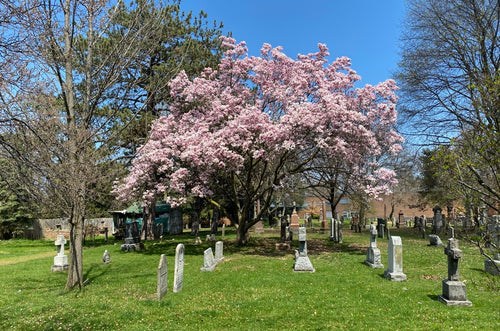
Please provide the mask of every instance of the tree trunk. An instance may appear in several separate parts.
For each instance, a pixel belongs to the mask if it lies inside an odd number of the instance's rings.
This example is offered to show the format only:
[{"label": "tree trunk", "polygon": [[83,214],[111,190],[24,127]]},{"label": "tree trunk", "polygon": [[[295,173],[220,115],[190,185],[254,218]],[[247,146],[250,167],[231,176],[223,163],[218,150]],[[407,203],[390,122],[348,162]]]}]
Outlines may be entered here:
[{"label": "tree trunk", "polygon": [[82,287],[83,283],[83,251],[82,247],[83,243],[82,241],[83,235],[83,216],[78,212],[73,215],[70,221],[70,232],[69,267],[67,281],[65,288],[67,291],[77,286]]},{"label": "tree trunk", "polygon": [[237,229],[237,245],[240,246],[244,246],[248,244],[248,238],[249,240],[248,232],[247,221],[245,220],[240,220],[239,225]]}]

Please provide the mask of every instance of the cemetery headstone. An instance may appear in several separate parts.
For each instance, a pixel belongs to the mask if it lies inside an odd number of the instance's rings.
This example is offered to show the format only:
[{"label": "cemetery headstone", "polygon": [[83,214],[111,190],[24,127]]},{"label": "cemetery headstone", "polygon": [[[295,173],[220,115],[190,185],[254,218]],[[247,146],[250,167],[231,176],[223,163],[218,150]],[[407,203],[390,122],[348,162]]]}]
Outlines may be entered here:
[{"label": "cemetery headstone", "polygon": [[330,230],[331,234],[330,236],[330,240],[335,242],[336,243],[342,243],[342,222],[334,219],[332,219],[330,225],[331,223]]},{"label": "cemetery headstone", "polygon": [[209,248],[204,251],[204,266],[199,270],[204,271],[213,271],[216,267],[216,262],[214,258],[212,249],[210,248]]},{"label": "cemetery headstone", "polygon": [[166,254],[162,254],[160,258],[160,260],[157,273],[157,296],[158,300],[160,300],[164,297],[167,292],[167,283],[168,285],[167,278],[167,274],[168,270],[167,265],[167,261],[165,255]]},{"label": "cemetery headstone", "polygon": [[132,222],[127,222],[126,225],[126,236],[124,240],[124,244],[121,246],[121,250],[124,251],[128,252],[133,251],[140,250],[144,248],[144,244],[140,241],[139,224],[136,220]]},{"label": "cemetery headstone", "polygon": [[196,237],[195,242],[195,243],[193,244],[198,245],[202,244],[202,242],[200,238],[201,237]]},{"label": "cemetery headstone", "polygon": [[381,257],[380,250],[376,245],[377,231],[375,225],[371,224],[370,227],[370,245],[367,250],[367,257],[364,263],[369,266],[373,268],[381,268],[385,267],[381,263]]},{"label": "cemetery headstone", "polygon": [[213,215],[211,223],[211,234],[215,236],[217,234],[218,228],[219,217],[219,213],[218,209],[216,209],[213,211]]},{"label": "cemetery headstone", "polygon": [[196,215],[192,218],[194,218],[192,222],[191,229],[191,235],[196,236],[198,236],[199,232],[199,229],[200,225],[197,217]]},{"label": "cemetery headstone", "polygon": [[226,237],[225,236],[225,232],[226,226],[224,223],[222,226],[222,238]]},{"label": "cemetery headstone", "polygon": [[55,245],[57,246],[57,254],[54,258],[54,264],[51,268],[51,271],[61,271],[68,270],[69,266],[68,261],[68,256],[64,254],[64,246],[66,242],[64,235],[58,235],[55,241]]},{"label": "cemetery headstone", "polygon": [[103,263],[106,264],[110,263],[110,255],[108,251],[109,250],[105,250],[104,254],[103,255]]},{"label": "cemetery headstone", "polygon": [[439,236],[434,234],[430,234],[432,235],[429,235],[429,246],[443,246],[443,244]]},{"label": "cemetery headstone", "polygon": [[384,273],[384,277],[392,281],[406,281],[407,277],[403,272],[403,249],[402,244],[401,237],[397,236],[391,236],[388,247],[388,269]]},{"label": "cemetery headstone", "polygon": [[299,217],[296,210],[295,203],[295,202],[293,203],[294,207],[291,217],[291,221],[289,227],[292,229],[297,229],[300,227],[299,222]]},{"label": "cemetery headstone", "polygon": [[384,230],[385,224],[385,220],[382,218],[378,218],[377,221],[377,227],[378,237],[380,238],[384,238],[385,228]]},{"label": "cemetery headstone", "polygon": [[254,233],[257,234],[262,234],[264,231],[263,223],[262,220],[259,220],[253,227]]},{"label": "cemetery headstone", "polygon": [[223,254],[223,242],[221,241],[217,241],[215,245],[215,259],[216,263],[218,263],[222,261],[224,259]]},{"label": "cemetery headstone", "polygon": [[182,289],[183,285],[183,275],[184,261],[184,257],[185,249],[183,244],[178,244],[176,248],[175,260],[174,273],[174,277],[173,292],[176,293],[180,291]]},{"label": "cemetery headstone", "polygon": [[462,305],[469,306],[473,304],[466,298],[466,287],[464,283],[459,280],[459,260],[462,256],[462,251],[459,249],[458,240],[454,238],[448,239],[447,247],[444,248],[444,252],[448,260],[448,278],[442,281],[442,295],[438,295],[438,300],[448,305]]},{"label": "cemetery headstone", "polygon": [[491,222],[487,225],[488,231],[491,236],[491,242],[490,246],[491,250],[490,254],[493,255],[493,259],[485,259],[484,262],[485,271],[490,274],[500,276],[500,256],[499,252],[500,244],[500,217],[494,215],[491,220]]},{"label": "cemetery headstone", "polygon": [[281,242],[285,242],[287,239],[287,227],[285,222],[282,222],[280,228],[280,240]]},{"label": "cemetery headstone", "polygon": [[434,234],[440,234],[444,226],[443,222],[443,218],[442,211],[441,207],[437,206],[436,205],[433,209],[434,215],[433,222],[433,226],[432,230]]},{"label": "cemetery headstone", "polygon": [[300,227],[298,230],[299,250],[295,252],[295,262],[293,270],[296,272],[316,272],[312,265],[307,255],[306,227]]},{"label": "cemetery headstone", "polygon": [[169,220],[169,224],[168,231],[169,229],[169,234],[174,235],[183,233],[183,225],[182,210],[179,208],[174,208],[170,211]]}]

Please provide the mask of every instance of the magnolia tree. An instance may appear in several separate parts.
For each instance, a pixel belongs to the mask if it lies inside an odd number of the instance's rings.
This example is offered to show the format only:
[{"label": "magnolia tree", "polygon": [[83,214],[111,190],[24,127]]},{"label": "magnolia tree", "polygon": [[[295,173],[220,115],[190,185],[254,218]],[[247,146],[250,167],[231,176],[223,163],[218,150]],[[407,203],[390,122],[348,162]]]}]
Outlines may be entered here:
[{"label": "magnolia tree", "polygon": [[248,57],[245,42],[237,44],[234,39],[223,37],[223,45],[227,50],[217,70],[206,69],[198,78],[191,80],[182,72],[170,84],[173,101],[169,106],[169,115],[160,118],[153,124],[149,139],[141,149],[128,176],[116,186],[115,192],[121,200],[143,199],[146,204],[152,204],[160,195],[173,204],[182,204],[188,196],[210,198],[215,191],[220,192],[237,207],[238,244],[246,244],[248,229],[258,221],[262,215],[252,215],[254,203],[259,200],[264,212],[270,204],[273,192],[288,185],[290,176],[309,170],[315,158],[322,156],[344,158],[354,165],[351,172],[355,182],[373,197],[387,192],[395,180],[394,172],[377,165],[376,157],[385,151],[399,152],[402,139],[393,129],[396,121],[396,87],[394,81],[388,80],[375,86],[353,87],[360,78],[351,68],[349,58],[341,57],[329,64],[326,58],[329,54],[326,45],[318,44],[319,52],[299,56],[294,60],[286,56],[280,47],[273,48],[268,44],[263,45],[260,57]]}]

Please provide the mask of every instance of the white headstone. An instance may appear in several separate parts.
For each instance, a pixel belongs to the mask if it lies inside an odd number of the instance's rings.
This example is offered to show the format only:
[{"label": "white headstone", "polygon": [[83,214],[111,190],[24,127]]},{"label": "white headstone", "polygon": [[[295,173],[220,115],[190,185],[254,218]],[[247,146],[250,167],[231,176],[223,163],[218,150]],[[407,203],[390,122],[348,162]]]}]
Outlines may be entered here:
[{"label": "white headstone", "polygon": [[392,281],[405,281],[407,278],[403,271],[403,249],[402,244],[401,237],[397,236],[391,236],[388,247],[388,269],[384,273],[384,277]]},{"label": "white headstone", "polygon": [[68,256],[64,254],[64,246],[66,242],[66,240],[63,235],[58,235],[56,239],[55,244],[57,247],[57,254],[54,258],[54,265],[51,267],[51,271],[59,271],[68,270],[69,266],[68,261]]},{"label": "white headstone", "polygon": [[185,249],[183,244],[178,244],[176,248],[175,262],[173,291],[174,293],[178,292],[182,289],[183,285],[183,275],[184,259],[184,255]]},{"label": "white headstone", "polygon": [[216,263],[218,263],[222,261],[224,259],[223,254],[223,242],[221,241],[217,241],[215,245],[215,257]]},{"label": "white headstone", "polygon": [[110,255],[108,251],[109,250],[105,250],[104,254],[103,255],[103,263],[107,264],[108,263],[110,262]]},{"label": "white headstone", "polygon": [[160,300],[164,297],[167,292],[167,272],[168,270],[167,265],[167,261],[165,255],[166,254],[162,254],[160,258],[157,275],[157,294],[158,300]]},{"label": "white headstone", "polygon": [[216,265],[215,259],[214,258],[213,253],[211,248],[209,248],[204,251],[204,266],[199,270],[204,271],[212,271],[215,269]]}]

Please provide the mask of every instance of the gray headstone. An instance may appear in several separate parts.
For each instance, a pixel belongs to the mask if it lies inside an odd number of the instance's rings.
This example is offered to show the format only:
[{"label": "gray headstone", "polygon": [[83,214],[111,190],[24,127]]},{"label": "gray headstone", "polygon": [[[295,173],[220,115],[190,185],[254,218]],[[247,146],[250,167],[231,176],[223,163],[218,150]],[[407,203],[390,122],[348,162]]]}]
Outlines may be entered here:
[{"label": "gray headstone", "polygon": [[204,271],[212,271],[214,270],[216,266],[216,262],[214,258],[213,253],[211,248],[209,248],[204,251],[204,266],[199,270]]},{"label": "gray headstone", "polygon": [[434,234],[432,234],[428,236],[429,240],[429,246],[443,246],[443,244],[439,236]]},{"label": "gray headstone", "polygon": [[442,295],[437,296],[439,300],[447,305],[462,305],[469,306],[473,304],[466,298],[466,287],[464,283],[459,280],[459,260],[462,256],[462,251],[459,249],[458,240],[454,238],[448,239],[447,247],[444,248],[444,252],[448,260],[448,278],[442,281]]},{"label": "gray headstone", "polygon": [[110,255],[108,251],[109,250],[105,250],[104,254],[103,255],[103,263],[107,264],[108,263],[110,262]]},{"label": "gray headstone", "polygon": [[221,241],[217,241],[215,245],[215,259],[216,263],[218,263],[222,261],[224,259],[223,254],[223,242]]},{"label": "gray headstone", "polygon": [[373,268],[381,268],[385,267],[381,263],[381,256],[380,251],[377,247],[376,245],[377,231],[375,225],[371,224],[370,227],[370,245],[367,250],[367,257],[364,263],[369,266]]},{"label": "gray headstone", "polygon": [[405,281],[407,278],[403,271],[403,248],[401,238],[398,236],[391,236],[388,247],[388,269],[384,273],[384,277],[392,281]]},{"label": "gray headstone", "polygon": [[176,248],[175,260],[174,273],[174,278],[173,291],[174,293],[178,292],[182,289],[183,285],[183,275],[184,259],[184,255],[185,249],[183,244],[178,244]]},{"label": "gray headstone", "polygon": [[167,272],[168,270],[167,265],[167,261],[165,255],[166,254],[162,254],[160,258],[160,260],[157,273],[157,296],[158,300],[160,300],[164,297],[167,292]]},{"label": "gray headstone", "polygon": [[222,238],[226,237],[225,236],[225,232],[226,226],[224,223],[222,226]]},{"label": "gray headstone", "polygon": [[170,213],[169,218],[169,233],[172,235],[178,234],[182,234],[183,233],[183,229],[182,210],[179,208],[173,208]]}]

